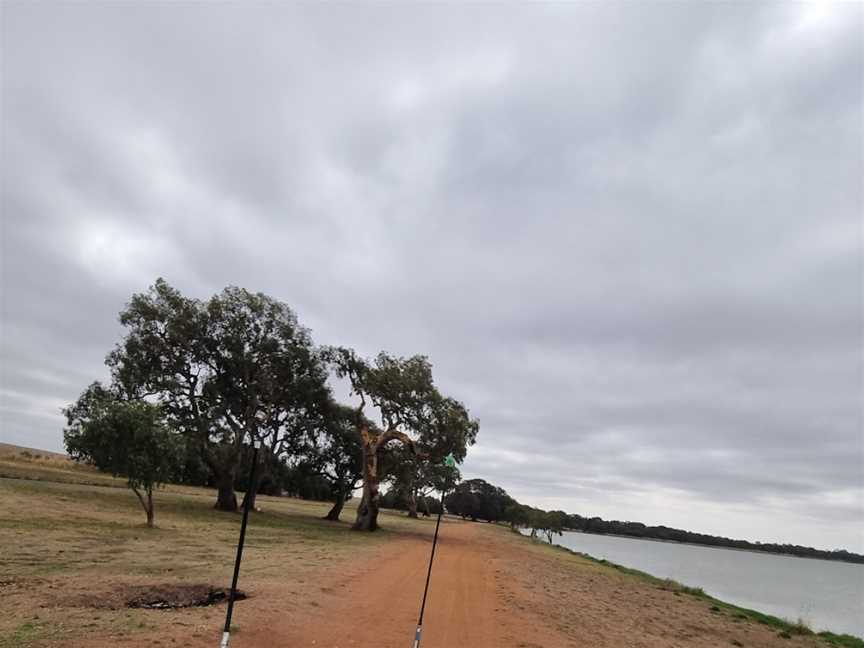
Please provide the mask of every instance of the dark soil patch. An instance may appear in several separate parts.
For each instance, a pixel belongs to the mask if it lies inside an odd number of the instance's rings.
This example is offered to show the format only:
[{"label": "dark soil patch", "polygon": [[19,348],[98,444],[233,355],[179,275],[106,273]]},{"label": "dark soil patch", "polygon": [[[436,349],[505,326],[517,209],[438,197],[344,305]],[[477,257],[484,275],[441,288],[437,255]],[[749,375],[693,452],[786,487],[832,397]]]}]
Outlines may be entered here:
[{"label": "dark soil patch", "polygon": [[[124,585],[108,591],[90,590],[82,591],[78,594],[52,597],[52,605],[109,609],[136,608],[151,609],[173,609],[193,607],[204,607],[228,601],[229,589],[217,588],[207,584],[156,584],[154,585]],[[242,600],[248,597],[244,592],[238,591],[235,600]]]},{"label": "dark soil patch", "polygon": [[[198,585],[177,585],[143,586],[135,588],[130,588],[126,606],[131,608],[170,609],[190,607],[203,607],[227,601],[229,594],[228,590],[200,584]],[[234,600],[242,600],[246,598],[245,592],[237,591]]]}]

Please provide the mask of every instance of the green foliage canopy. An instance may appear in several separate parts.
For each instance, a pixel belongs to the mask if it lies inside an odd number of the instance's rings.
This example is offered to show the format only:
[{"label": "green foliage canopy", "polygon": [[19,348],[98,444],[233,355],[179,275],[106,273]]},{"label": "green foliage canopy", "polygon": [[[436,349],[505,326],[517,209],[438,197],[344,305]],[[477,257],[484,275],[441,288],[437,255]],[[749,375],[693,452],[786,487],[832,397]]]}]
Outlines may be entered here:
[{"label": "green foliage canopy", "polygon": [[156,405],[142,400],[130,401],[121,400],[96,381],[88,387],[78,401],[64,410],[67,419],[64,440],[68,453],[73,459],[93,464],[99,469],[127,479],[128,486],[136,493],[147,514],[148,526],[153,526],[152,492],[154,488],[175,478],[178,474],[183,454],[182,441],[165,426],[160,408]]},{"label": "green foliage canopy", "polygon": [[261,294],[230,286],[206,302],[188,298],[159,278],[148,292],[134,295],[119,317],[127,333],[107,359],[117,391],[131,398],[153,397],[159,401],[171,425],[198,446],[220,489],[217,507],[232,510],[237,507],[233,487],[242,447],[250,438],[262,441],[273,456],[293,451],[310,429],[330,395],[326,383],[327,373],[307,329],[301,327],[288,305]]}]

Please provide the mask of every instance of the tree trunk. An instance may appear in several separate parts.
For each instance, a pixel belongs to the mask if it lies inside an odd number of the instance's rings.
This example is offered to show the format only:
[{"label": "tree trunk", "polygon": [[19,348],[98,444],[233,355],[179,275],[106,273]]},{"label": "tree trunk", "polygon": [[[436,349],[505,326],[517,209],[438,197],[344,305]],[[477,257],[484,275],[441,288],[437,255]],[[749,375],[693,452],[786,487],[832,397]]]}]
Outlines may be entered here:
[{"label": "tree trunk", "polygon": [[377,520],[379,509],[379,484],[376,476],[375,481],[369,480],[364,483],[362,499],[358,508],[356,520],[352,528],[355,530],[374,531],[378,528]]},{"label": "tree trunk", "polygon": [[155,526],[154,520],[155,514],[154,504],[152,494],[152,486],[146,487],[146,500],[139,489],[129,483],[129,487],[133,490],[146,514],[147,524],[147,528],[154,528]]},{"label": "tree trunk", "polygon": [[418,518],[417,503],[416,495],[413,489],[410,490],[407,498],[408,516],[410,518]]},{"label": "tree trunk", "polygon": [[237,498],[234,488],[235,469],[231,469],[218,477],[217,486],[218,491],[216,504],[214,508],[221,511],[236,512],[238,508]]},{"label": "tree trunk", "polygon": [[155,528],[155,512],[153,498],[152,487],[148,488],[147,495],[147,505],[146,507],[147,525],[148,528]]},{"label": "tree trunk", "polygon": [[338,491],[336,494],[336,498],[334,503],[330,510],[324,519],[331,521],[339,521],[341,513],[343,509],[346,498],[346,496],[343,491]]},{"label": "tree trunk", "polygon": [[375,531],[378,527],[377,520],[379,509],[379,480],[377,470],[377,446],[363,438],[363,492],[353,529],[365,531]]},{"label": "tree trunk", "polygon": [[405,434],[392,428],[377,436],[371,436],[366,425],[359,425],[358,431],[360,436],[363,455],[363,493],[353,528],[355,530],[375,531],[378,527],[377,520],[379,510],[380,492],[380,479],[377,468],[378,450],[392,440],[397,440],[410,447],[416,453],[414,442]]}]

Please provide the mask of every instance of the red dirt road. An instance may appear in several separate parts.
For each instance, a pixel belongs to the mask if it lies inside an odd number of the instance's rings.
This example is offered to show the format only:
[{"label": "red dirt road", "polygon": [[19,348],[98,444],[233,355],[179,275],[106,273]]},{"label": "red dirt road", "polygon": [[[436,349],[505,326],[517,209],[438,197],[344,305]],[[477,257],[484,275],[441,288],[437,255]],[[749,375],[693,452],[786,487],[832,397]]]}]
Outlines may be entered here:
[{"label": "red dirt road", "polygon": [[[305,615],[279,618],[260,630],[240,631],[232,641],[234,648],[269,646],[339,648],[357,647],[406,648],[412,645],[431,546],[429,538],[418,538],[389,543],[376,567],[368,567],[351,574],[347,584],[335,591],[324,585],[325,598]],[[487,647],[546,648],[571,645],[564,636],[538,626],[528,615],[505,604],[502,585],[504,556],[496,555],[496,546],[486,538],[481,525],[451,521],[443,521],[427,602],[422,643],[423,648]],[[238,604],[238,623],[243,627],[250,625],[242,619],[248,606]]]}]

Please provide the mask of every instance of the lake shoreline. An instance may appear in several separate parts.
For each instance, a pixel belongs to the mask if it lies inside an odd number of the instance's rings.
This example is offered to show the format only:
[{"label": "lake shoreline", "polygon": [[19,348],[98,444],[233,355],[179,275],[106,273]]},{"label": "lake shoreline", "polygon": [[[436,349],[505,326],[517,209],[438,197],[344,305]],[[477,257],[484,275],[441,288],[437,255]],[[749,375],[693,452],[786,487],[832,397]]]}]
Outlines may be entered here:
[{"label": "lake shoreline", "polygon": [[[706,586],[716,591],[717,587],[703,580],[685,578],[683,585],[679,576],[673,577],[657,575],[660,571],[651,572],[642,567],[632,567],[633,561],[624,564],[618,559],[601,558],[581,548],[575,548],[555,542],[551,545],[538,538],[533,538],[521,531],[516,531],[521,537],[591,561],[646,580],[659,587],[665,587],[701,598],[735,614],[741,614],[758,622],[776,627],[785,632],[809,633],[826,639],[840,641],[835,645],[854,646],[864,648],[864,638],[857,632],[853,634],[848,628],[839,628],[833,623],[817,622],[819,631],[812,631],[809,621],[792,621],[793,615],[782,615],[759,611],[750,606],[728,602],[729,595],[720,594],[723,598],[716,597],[702,589]],[[575,532],[587,537],[610,537],[620,540],[647,540],[647,538],[638,538],[609,534],[599,534]],[[717,547],[671,541],[675,545],[685,544],[702,551],[706,551]],[[755,552],[743,550],[743,553],[758,556],[765,552]],[[839,561],[821,561],[829,565]],[[669,545],[670,542],[661,540],[660,543]],[[766,603],[766,607],[770,608],[773,604]],[[798,556],[778,556],[784,558]]]},{"label": "lake shoreline", "polygon": [[699,547],[713,549],[722,549],[732,551],[743,552],[761,555],[770,555],[819,561],[830,563],[838,563],[858,565],[864,565],[864,563],[840,559],[831,559],[812,556],[802,556],[795,554],[781,552],[763,551],[756,549],[751,549],[707,544],[656,538],[643,537],[631,535],[589,532],[572,529],[565,529],[565,533],[576,533],[588,536],[613,537],[633,540],[648,541],[669,544]]}]

